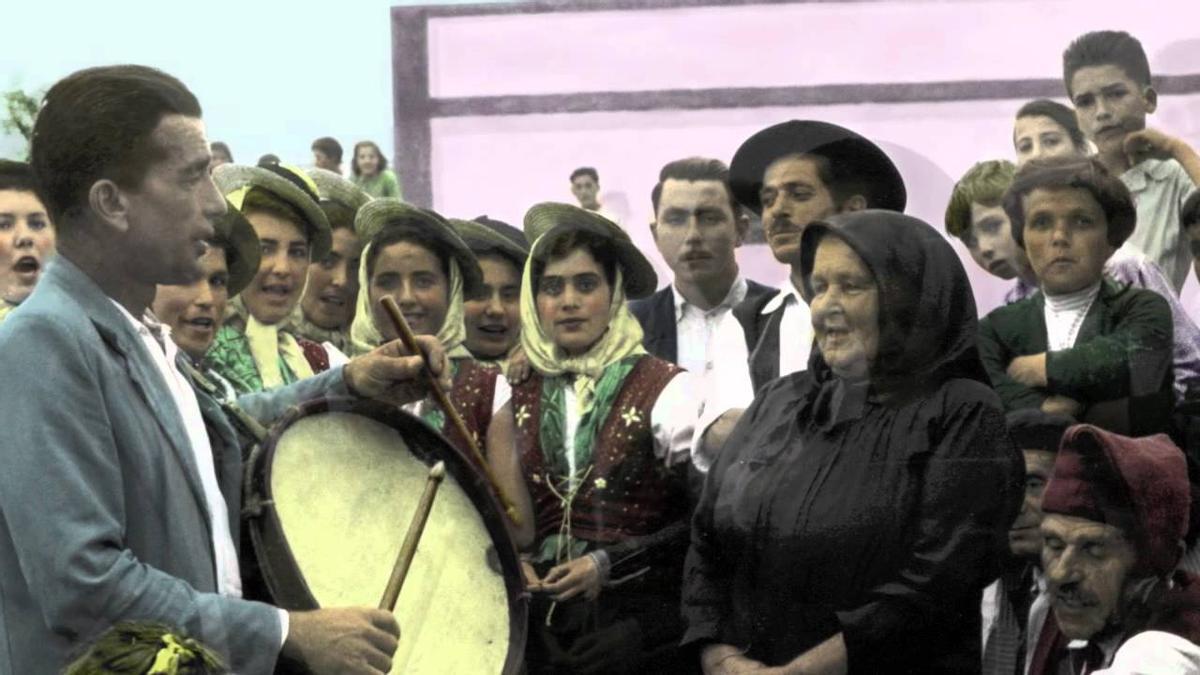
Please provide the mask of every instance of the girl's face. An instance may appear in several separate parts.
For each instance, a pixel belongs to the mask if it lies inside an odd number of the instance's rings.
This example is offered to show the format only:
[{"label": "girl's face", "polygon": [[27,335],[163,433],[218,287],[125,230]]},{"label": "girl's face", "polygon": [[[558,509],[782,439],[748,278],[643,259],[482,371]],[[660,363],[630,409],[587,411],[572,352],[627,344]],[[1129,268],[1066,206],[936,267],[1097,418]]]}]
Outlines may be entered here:
[{"label": "girl's face", "polygon": [[1020,117],[1015,120],[1013,137],[1018,167],[1031,159],[1063,157],[1080,157],[1084,155],[1074,146],[1066,129],[1049,117],[1039,115]]},{"label": "girl's face", "polygon": [[401,241],[386,246],[377,256],[369,283],[368,295],[373,319],[378,330],[389,341],[398,337],[380,301],[385,296],[392,297],[415,335],[436,335],[442,327],[449,309],[449,282],[437,253],[416,243]]},{"label": "girl's face", "polygon": [[362,145],[356,151],[356,163],[362,176],[372,176],[378,173],[380,158],[378,153],[372,145]]},{"label": "girl's face", "polygon": [[488,359],[501,358],[518,342],[520,335],[520,306],[521,272],[509,258],[493,255],[481,256],[479,260],[483,275],[483,287],[478,296],[466,300],[464,304],[468,349],[478,357]]},{"label": "girl's face", "polygon": [[603,268],[586,248],[573,249],[568,255],[549,261],[536,289],[536,302],[540,321],[547,336],[570,356],[577,356],[585,353],[602,337],[608,326],[608,319],[612,296],[612,289],[608,282]]},{"label": "girl's face", "polygon": [[245,215],[259,238],[262,252],[261,263],[252,283],[240,294],[247,309],[255,319],[266,325],[276,325],[288,316],[299,301],[304,288],[305,279],[309,264],[309,245],[304,230],[293,221],[265,211],[251,211]]}]

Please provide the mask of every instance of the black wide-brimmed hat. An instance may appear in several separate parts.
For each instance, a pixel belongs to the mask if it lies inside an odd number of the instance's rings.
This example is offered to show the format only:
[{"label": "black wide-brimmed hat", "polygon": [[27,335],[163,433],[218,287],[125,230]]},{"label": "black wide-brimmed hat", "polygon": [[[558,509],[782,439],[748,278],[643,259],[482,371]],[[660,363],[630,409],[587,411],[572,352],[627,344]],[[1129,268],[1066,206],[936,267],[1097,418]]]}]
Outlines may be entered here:
[{"label": "black wide-brimmed hat", "polygon": [[609,241],[613,244],[622,270],[626,295],[630,299],[638,299],[652,294],[657,288],[657,276],[653,267],[623,229],[611,221],[594,212],[567,204],[552,202],[544,202],[532,206],[524,217],[524,228],[526,239],[533,243],[530,256],[542,260],[546,248],[561,235],[571,231],[581,231],[591,233]]},{"label": "black wide-brimmed hat", "polygon": [[504,222],[481,216],[471,220],[448,219],[450,223],[468,246],[478,255],[495,250],[512,261],[522,268],[530,252],[530,245],[521,231]]},{"label": "black wide-brimmed hat", "polygon": [[874,143],[853,131],[828,122],[808,120],[791,120],[764,129],[754,134],[739,147],[730,163],[730,183],[734,196],[743,206],[760,215],[762,211],[760,196],[765,170],[775,161],[786,156],[800,154],[821,156],[829,161],[835,174],[853,176],[856,183],[863,183],[869,208],[902,212],[906,204],[906,190],[902,176],[892,160]]},{"label": "black wide-brimmed hat", "polygon": [[243,214],[227,200],[227,210],[225,214],[217,218],[214,224],[215,231],[214,244],[225,249],[228,274],[227,291],[230,298],[234,297],[250,284],[257,272],[261,261],[261,249],[259,240],[252,226]]}]

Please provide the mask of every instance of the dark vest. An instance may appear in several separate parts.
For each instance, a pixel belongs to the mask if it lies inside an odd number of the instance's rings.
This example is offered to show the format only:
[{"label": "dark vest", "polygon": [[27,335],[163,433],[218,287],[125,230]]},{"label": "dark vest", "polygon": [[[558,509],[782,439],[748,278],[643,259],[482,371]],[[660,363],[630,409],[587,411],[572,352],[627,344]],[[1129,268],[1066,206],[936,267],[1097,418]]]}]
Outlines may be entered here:
[{"label": "dark vest", "polygon": [[[623,383],[608,417],[601,426],[593,454],[593,466],[572,504],[571,535],[603,545],[652,534],[681,517],[688,507],[685,484],[655,456],[651,420],[654,404],[670,380],[683,370],[651,355],[638,361]],[[546,465],[540,441],[541,398],[544,378],[536,373],[522,384],[514,387],[512,401],[517,429],[516,434],[526,480],[534,506],[538,540],[558,532],[563,514],[561,502],[547,486]]]},{"label": "dark vest", "polygon": [[[667,286],[647,298],[631,301],[628,306],[640,323],[644,334],[643,345],[647,352],[659,358],[672,363],[678,363],[678,339],[675,313],[674,294],[671,287]],[[747,292],[742,304],[758,300],[762,297],[770,298],[778,290],[747,279]]]},{"label": "dark vest", "polygon": [[763,385],[779,377],[779,359],[781,332],[781,326],[785,305],[781,305],[777,310],[768,314],[762,314],[763,308],[782,291],[757,297],[752,303],[749,296],[733,309],[733,314],[742,326],[745,334],[749,360],[748,366],[754,391],[759,391]]}]

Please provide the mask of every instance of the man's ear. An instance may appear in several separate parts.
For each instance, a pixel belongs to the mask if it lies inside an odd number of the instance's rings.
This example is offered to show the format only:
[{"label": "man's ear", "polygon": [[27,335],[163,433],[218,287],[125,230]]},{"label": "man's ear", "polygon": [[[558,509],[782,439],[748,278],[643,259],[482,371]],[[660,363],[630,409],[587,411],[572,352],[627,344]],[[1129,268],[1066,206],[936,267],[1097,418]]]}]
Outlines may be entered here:
[{"label": "man's ear", "polygon": [[1142,94],[1146,104],[1146,110],[1147,114],[1154,113],[1157,107],[1158,94],[1157,93],[1153,86],[1147,86],[1143,88]]},{"label": "man's ear", "polygon": [[749,234],[750,220],[745,214],[736,215],[734,220],[735,232],[735,239],[734,248],[740,247],[744,243]]},{"label": "man's ear", "polygon": [[110,179],[101,179],[93,183],[88,193],[88,200],[90,208],[97,218],[107,226],[119,232],[127,232],[129,228],[128,215],[128,203],[127,199],[115,182]]},{"label": "man's ear", "polygon": [[866,197],[860,194],[857,194],[852,196],[843,202],[840,208],[840,212],[845,213],[859,211],[867,209],[868,205]]}]

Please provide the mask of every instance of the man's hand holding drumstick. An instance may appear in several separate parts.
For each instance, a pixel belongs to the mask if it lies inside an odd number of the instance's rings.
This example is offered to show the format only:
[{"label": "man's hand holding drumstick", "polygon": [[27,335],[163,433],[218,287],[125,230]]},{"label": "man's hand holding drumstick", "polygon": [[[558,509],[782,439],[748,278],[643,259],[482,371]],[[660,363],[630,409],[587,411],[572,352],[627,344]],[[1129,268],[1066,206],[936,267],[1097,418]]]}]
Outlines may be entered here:
[{"label": "man's hand holding drumstick", "polygon": [[[366,398],[374,398],[398,405],[402,405],[423,399],[430,393],[423,374],[425,362],[422,356],[409,351],[400,340],[394,340],[353,359],[345,366],[344,375],[347,387],[355,395]],[[416,336],[415,341],[428,359],[429,367],[445,391],[451,387],[450,375],[445,352],[440,342],[433,336]]]}]

